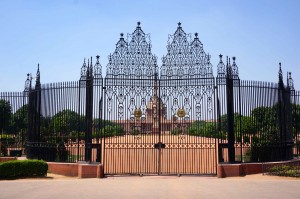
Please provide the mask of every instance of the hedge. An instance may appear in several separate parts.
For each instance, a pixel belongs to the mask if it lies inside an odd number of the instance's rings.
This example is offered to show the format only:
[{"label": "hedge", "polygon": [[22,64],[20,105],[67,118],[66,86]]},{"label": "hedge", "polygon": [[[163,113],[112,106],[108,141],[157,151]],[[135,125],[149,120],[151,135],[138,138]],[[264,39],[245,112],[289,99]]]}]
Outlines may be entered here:
[{"label": "hedge", "polygon": [[0,179],[15,178],[23,177],[42,176],[46,176],[48,168],[48,166],[46,162],[39,160],[15,160],[11,161],[0,163]]},{"label": "hedge", "polygon": [[287,165],[278,165],[280,166],[275,166],[271,167],[267,173],[270,175],[282,176],[291,177],[300,177],[300,166],[292,165],[291,166]]}]

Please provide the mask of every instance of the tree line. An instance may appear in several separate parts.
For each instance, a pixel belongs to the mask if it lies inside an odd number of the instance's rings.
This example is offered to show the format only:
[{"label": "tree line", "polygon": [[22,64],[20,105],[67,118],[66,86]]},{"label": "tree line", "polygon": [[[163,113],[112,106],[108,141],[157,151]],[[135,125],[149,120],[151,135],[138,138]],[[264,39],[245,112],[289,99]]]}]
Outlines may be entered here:
[{"label": "tree line", "polygon": [[[258,136],[262,140],[271,140],[275,141],[280,138],[278,138],[278,126],[279,122],[278,113],[278,104],[271,107],[258,107],[254,109],[250,112],[249,116],[244,116],[238,113],[234,113],[234,125],[236,141],[244,140],[244,142],[248,142],[251,137]],[[225,114],[220,116],[217,121],[197,121],[193,122],[189,128],[187,129],[187,133],[190,135],[219,138],[226,139],[227,137],[228,123],[227,114]],[[292,104],[292,115],[291,119],[293,136],[300,133],[300,105]]]},{"label": "tree line", "polygon": [[[261,139],[268,140],[274,140],[278,139],[278,127],[278,104],[271,107],[258,107],[252,110],[249,116],[244,116],[238,113],[234,113],[234,123],[236,140],[242,139],[247,142],[248,139],[259,134]],[[81,115],[74,111],[69,109],[60,111],[51,117],[44,117],[40,114],[40,130],[42,137],[57,136],[70,136],[75,137],[82,136],[86,128],[85,116]],[[28,105],[23,106],[13,113],[9,102],[2,99],[0,101],[0,129],[2,133],[14,135],[22,131],[26,131],[28,123]],[[188,127],[187,132],[190,135],[220,138],[226,139],[228,126],[227,115],[225,114],[218,118],[218,122],[214,121],[195,121]],[[125,134],[123,127],[111,121],[98,119],[93,119],[93,137],[99,137],[123,135]],[[294,133],[299,133],[300,129],[300,105],[292,104],[292,129]]]},{"label": "tree line", "polygon": [[[81,115],[74,111],[69,109],[65,109],[56,113],[56,114],[51,117],[45,117],[39,114],[40,120],[40,138],[45,139],[55,136],[78,138],[78,137],[83,138],[86,127],[86,120],[85,116]],[[18,109],[15,113],[12,113],[11,104],[7,101],[0,99],[0,128],[1,132],[7,135],[16,135],[20,132],[26,132],[28,125],[28,105],[24,105]],[[111,121],[99,119],[98,118],[93,120],[93,137],[98,137],[102,136],[106,137],[119,135],[123,135],[125,132],[123,128],[119,125]]]}]

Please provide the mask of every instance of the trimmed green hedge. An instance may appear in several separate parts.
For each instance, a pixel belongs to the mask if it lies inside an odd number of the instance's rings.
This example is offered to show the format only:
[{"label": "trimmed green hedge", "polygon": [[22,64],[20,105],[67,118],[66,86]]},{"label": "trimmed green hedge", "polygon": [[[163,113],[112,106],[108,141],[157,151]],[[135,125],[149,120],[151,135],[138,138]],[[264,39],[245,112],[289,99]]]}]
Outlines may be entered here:
[{"label": "trimmed green hedge", "polygon": [[295,166],[291,165],[293,166],[285,165],[281,165],[279,166],[275,166],[271,167],[267,173],[270,175],[282,176],[291,177],[300,177],[300,166]]},{"label": "trimmed green hedge", "polygon": [[11,161],[0,163],[0,179],[15,178],[23,177],[42,176],[46,176],[48,168],[48,166],[46,162],[39,160],[15,160]]}]

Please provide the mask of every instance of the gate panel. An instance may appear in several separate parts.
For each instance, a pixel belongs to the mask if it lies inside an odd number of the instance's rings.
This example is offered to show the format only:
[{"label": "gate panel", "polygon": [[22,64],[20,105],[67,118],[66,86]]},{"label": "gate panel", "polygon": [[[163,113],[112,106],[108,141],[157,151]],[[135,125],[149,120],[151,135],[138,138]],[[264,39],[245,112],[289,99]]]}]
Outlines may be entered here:
[{"label": "gate panel", "polygon": [[104,111],[104,128],[102,135],[104,138],[104,170],[105,174],[144,174],[157,173],[158,167],[159,152],[155,147],[155,143],[159,142],[159,125],[157,109],[157,81],[158,73],[157,69],[156,58],[151,52],[150,35],[143,33],[139,22],[133,34],[128,34],[128,38],[127,42],[123,37],[123,33],[117,44],[115,52],[110,57],[105,80]]},{"label": "gate panel", "polygon": [[152,118],[153,102],[153,80],[144,80],[112,79],[106,79],[105,102],[106,111],[105,112],[105,123],[104,131],[102,135],[104,138],[104,166],[106,174],[148,174],[157,173],[158,169],[158,150],[154,148],[154,144],[158,142],[159,137],[157,125],[153,116]]},{"label": "gate panel", "polygon": [[161,173],[174,174],[216,174],[216,164],[217,160],[216,155],[216,126],[214,90],[215,86],[211,62],[210,61],[210,56],[204,52],[203,45],[200,41],[196,32],[194,39],[191,41],[191,35],[185,33],[182,28],[180,22],[174,35],[170,35],[167,47],[168,52],[166,56],[162,58],[163,63],[161,68],[160,89],[160,97],[166,111],[162,119],[161,141],[166,145],[162,151],[161,164],[162,166]]},{"label": "gate panel", "polygon": [[201,79],[161,80],[161,97],[164,108],[166,110],[164,116],[161,120],[161,141],[165,144],[165,148],[161,151],[161,174],[216,174],[216,164],[217,160],[216,153],[216,126],[214,102],[214,78]]}]

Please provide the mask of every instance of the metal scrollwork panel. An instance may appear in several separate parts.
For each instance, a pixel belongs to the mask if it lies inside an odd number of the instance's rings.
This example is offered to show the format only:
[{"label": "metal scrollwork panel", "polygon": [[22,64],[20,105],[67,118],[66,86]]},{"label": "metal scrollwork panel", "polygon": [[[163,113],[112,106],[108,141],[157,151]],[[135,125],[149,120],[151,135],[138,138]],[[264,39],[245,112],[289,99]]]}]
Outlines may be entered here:
[{"label": "metal scrollwork panel", "polygon": [[155,73],[157,69],[155,69],[157,64],[157,60],[156,56],[152,54],[151,49],[151,45],[150,34],[145,34],[141,28],[139,21],[135,30],[132,34],[128,34],[126,41],[123,34],[121,32],[121,36],[116,46],[115,52],[109,56],[109,63],[107,67],[107,77],[112,78],[134,78],[153,79]]}]

